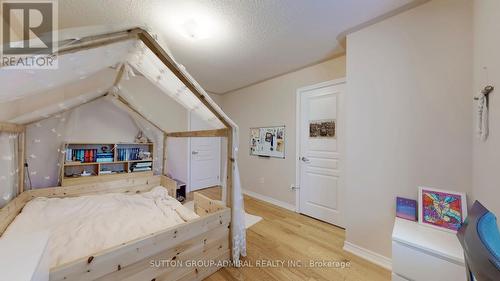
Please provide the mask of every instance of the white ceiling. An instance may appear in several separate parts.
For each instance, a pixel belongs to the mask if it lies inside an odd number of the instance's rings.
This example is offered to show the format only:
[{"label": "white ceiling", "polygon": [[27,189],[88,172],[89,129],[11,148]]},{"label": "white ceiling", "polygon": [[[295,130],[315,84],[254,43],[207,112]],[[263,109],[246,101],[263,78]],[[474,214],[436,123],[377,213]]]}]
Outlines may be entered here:
[{"label": "white ceiling", "polygon": [[[171,0],[167,1],[155,0],[65,0],[59,2],[59,28],[68,28],[101,25],[147,26],[166,44],[178,62],[182,63],[197,81],[208,91],[215,93],[223,93],[331,58],[345,52],[337,38],[345,31],[411,3],[413,0],[263,0],[258,1],[202,0]],[[179,31],[179,25],[191,19],[210,26],[211,33],[209,37],[195,41],[185,37]]]}]

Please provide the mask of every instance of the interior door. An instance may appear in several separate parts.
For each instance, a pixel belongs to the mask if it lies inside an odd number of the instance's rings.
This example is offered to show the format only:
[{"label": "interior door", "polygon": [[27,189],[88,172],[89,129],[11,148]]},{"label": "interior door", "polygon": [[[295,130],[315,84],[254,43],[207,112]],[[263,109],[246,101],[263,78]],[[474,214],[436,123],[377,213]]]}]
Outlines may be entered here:
[{"label": "interior door", "polygon": [[343,182],[344,178],[343,171],[343,147],[344,127],[343,96],[345,83],[336,84],[332,83],[299,91],[300,110],[299,123],[299,171],[300,182],[299,189],[299,211],[304,214],[342,227],[344,226],[343,213]]},{"label": "interior door", "polygon": [[[197,190],[213,186],[220,185],[221,159],[221,139],[218,137],[195,137],[190,139],[190,148],[189,152],[190,164],[189,174],[190,180],[189,184],[191,191]],[[207,130],[212,128],[202,120],[201,120],[194,114],[190,114],[190,130]]]}]

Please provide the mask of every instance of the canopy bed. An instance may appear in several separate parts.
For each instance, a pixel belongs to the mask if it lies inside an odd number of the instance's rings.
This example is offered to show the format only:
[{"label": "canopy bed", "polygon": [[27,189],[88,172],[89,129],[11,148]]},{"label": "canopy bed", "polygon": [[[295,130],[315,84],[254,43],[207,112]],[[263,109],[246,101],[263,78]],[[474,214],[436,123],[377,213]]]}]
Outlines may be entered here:
[{"label": "canopy bed", "polygon": [[[232,261],[237,262],[242,255],[246,255],[243,203],[236,159],[238,128],[184,69],[160,45],[151,34],[139,27],[127,30],[92,36],[62,40],[56,53],[61,68],[52,71],[34,70],[26,80],[27,73],[6,68],[0,69],[0,81],[26,81],[26,85],[11,89],[0,97],[0,106],[15,108],[11,105],[32,98],[34,105],[0,117],[0,152],[6,155],[3,159],[6,163],[0,183],[0,233],[3,239],[22,234],[42,230],[49,231],[50,280],[200,280]],[[177,183],[166,175],[168,159],[167,138],[220,137],[226,140],[227,152],[222,186],[224,197],[222,201],[213,200],[198,194],[194,195],[195,211],[188,210],[175,200]],[[112,144],[113,151],[99,151],[101,145],[70,143],[63,140],[68,130],[69,113],[77,108],[99,100],[103,100],[126,111],[150,139],[147,160],[124,157],[119,149],[126,150],[142,144]],[[147,109],[140,108],[125,95],[120,83],[135,75],[141,75],[167,95],[211,125],[213,129],[200,131],[167,132],[148,117]],[[82,92],[77,95],[62,94],[62,101],[56,104],[47,99],[37,99],[34,89],[41,88],[35,77],[51,80],[51,96],[58,97],[57,89],[71,81],[87,77],[73,73],[83,64],[95,71],[104,68],[116,68],[116,74],[109,88]],[[56,143],[59,154],[48,154],[33,147],[40,142],[39,129],[47,119],[58,120],[58,125],[51,125],[50,143]],[[39,175],[27,169],[29,161],[39,164],[41,170],[57,167],[57,178],[45,176],[46,182],[57,181],[54,187],[35,188],[30,177],[36,182]],[[158,266],[155,261],[180,261],[190,260],[213,261],[209,266]],[[96,172],[85,177],[69,178],[67,171],[79,166],[94,167]],[[104,165],[123,165],[119,172],[103,169]],[[135,162],[152,162],[138,167]]]}]

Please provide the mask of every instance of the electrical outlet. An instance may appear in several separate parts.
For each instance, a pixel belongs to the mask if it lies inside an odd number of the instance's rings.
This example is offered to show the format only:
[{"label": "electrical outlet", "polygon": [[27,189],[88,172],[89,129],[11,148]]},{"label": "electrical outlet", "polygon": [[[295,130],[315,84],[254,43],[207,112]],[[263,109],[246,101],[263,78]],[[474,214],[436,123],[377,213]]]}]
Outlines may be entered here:
[{"label": "electrical outlet", "polygon": [[264,177],[260,177],[262,178],[259,178],[259,182],[260,184],[264,184],[265,182],[265,181]]}]

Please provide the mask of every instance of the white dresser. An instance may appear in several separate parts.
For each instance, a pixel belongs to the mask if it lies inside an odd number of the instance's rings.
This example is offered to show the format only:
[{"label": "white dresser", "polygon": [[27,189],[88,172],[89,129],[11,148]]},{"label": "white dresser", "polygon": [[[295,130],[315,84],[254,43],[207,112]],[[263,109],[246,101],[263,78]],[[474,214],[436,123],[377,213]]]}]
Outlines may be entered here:
[{"label": "white dresser", "polygon": [[466,281],[466,271],[464,263],[463,251],[458,239],[454,233],[443,231],[429,227],[410,221],[404,219],[396,218],[392,236],[392,281]]}]

